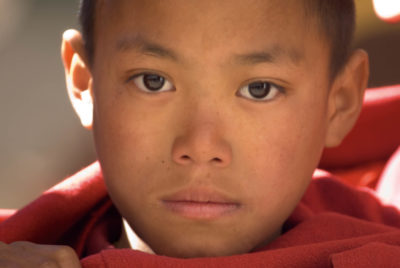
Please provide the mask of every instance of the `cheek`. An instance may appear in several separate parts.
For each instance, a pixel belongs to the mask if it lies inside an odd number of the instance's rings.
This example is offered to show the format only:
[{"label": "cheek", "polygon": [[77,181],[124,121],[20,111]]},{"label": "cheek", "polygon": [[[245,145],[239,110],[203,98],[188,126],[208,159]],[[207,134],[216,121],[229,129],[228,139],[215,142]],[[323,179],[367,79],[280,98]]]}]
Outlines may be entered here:
[{"label": "cheek", "polygon": [[[289,206],[295,205],[310,181],[313,172],[317,165],[323,148],[325,135],[324,106],[322,103],[310,105],[289,105],[290,109],[283,110],[272,120],[266,116],[260,118],[267,118],[259,122],[253,122],[252,125],[261,127],[253,130],[254,133],[252,141],[246,143],[241,154],[248,156],[246,160],[247,165],[244,166],[242,172],[247,172],[249,178],[253,178],[253,185],[247,185],[249,192],[253,192],[253,200],[259,199],[269,203],[273,206],[279,206],[282,201]],[[263,133],[260,135],[255,135],[257,133]]]},{"label": "cheek", "polygon": [[[108,189],[115,202],[120,205],[125,200],[132,200],[140,198],[141,193],[151,192],[151,188],[156,186],[156,172],[164,172],[164,174],[169,173],[169,166],[165,155],[169,131],[166,131],[165,120],[162,114],[153,113],[151,109],[140,103],[135,101],[129,94],[119,93],[118,89],[106,94],[99,90],[99,92],[96,96],[93,131],[95,139],[97,154],[102,167]],[[132,191],[136,192],[133,197]],[[157,165],[157,169],[153,168]]]},{"label": "cheek", "polygon": [[165,124],[165,120],[166,113],[161,113],[153,108],[145,102],[139,100],[130,94],[127,88],[106,90],[102,88],[96,97],[94,119],[94,130],[96,145],[100,157],[113,153],[115,162],[128,161],[134,162],[150,160],[156,154],[157,154],[163,143],[168,138]]},{"label": "cheek", "polygon": [[308,110],[304,104],[299,102],[299,104],[286,105],[281,108],[274,109],[274,114],[270,110],[264,114],[256,116],[254,114],[243,121],[241,127],[242,133],[238,134],[239,138],[235,140],[236,146],[234,161],[236,182],[240,185],[241,192],[249,217],[241,223],[242,228],[255,231],[248,234],[249,239],[257,240],[260,236],[269,237],[271,230],[279,230],[283,223],[289,216],[300,200],[309,183],[322,151],[325,130],[323,116],[324,106],[320,104],[314,106]]}]

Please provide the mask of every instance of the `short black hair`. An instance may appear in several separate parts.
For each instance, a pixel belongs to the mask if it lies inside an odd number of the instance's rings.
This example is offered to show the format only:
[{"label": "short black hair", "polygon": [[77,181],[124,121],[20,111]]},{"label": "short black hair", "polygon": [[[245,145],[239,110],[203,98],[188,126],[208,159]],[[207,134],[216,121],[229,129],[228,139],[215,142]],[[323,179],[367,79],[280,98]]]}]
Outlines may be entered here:
[{"label": "short black hair", "polygon": [[95,50],[94,43],[95,24],[96,16],[96,4],[99,0],[81,0],[80,2],[79,17],[79,21],[81,26],[81,30],[85,48],[89,63],[92,64],[94,56],[94,48]]},{"label": "short black hair", "polygon": [[[340,71],[347,61],[350,54],[351,50],[355,27],[355,7],[354,0],[304,0],[306,14],[315,17],[320,27],[321,34],[324,36],[330,45],[331,53],[330,70],[332,78]],[[79,18],[81,26],[83,38],[88,59],[90,64],[93,62],[95,46],[94,40],[96,13],[96,5],[100,0],[81,0],[80,5]]]},{"label": "short black hair", "polygon": [[319,29],[330,45],[331,52],[330,59],[330,70],[333,77],[340,71],[347,61],[352,49],[352,45],[355,29],[355,20],[356,14],[354,0],[303,0],[305,4],[305,11],[310,15],[315,17],[317,22],[320,26]]}]

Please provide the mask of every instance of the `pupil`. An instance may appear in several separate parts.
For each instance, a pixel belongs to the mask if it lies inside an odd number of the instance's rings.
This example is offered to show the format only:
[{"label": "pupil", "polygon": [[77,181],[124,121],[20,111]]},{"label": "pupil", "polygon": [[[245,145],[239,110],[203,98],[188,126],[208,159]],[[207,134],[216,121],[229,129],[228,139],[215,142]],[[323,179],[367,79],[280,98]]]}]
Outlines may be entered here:
[{"label": "pupil", "polygon": [[165,80],[164,78],[158,75],[152,74],[147,74],[143,76],[143,81],[146,87],[150,90],[154,91],[158,90],[164,86]]},{"label": "pupil", "polygon": [[249,92],[253,98],[263,98],[267,96],[269,94],[271,87],[270,83],[262,82],[254,82],[256,83],[251,83],[249,86]]}]

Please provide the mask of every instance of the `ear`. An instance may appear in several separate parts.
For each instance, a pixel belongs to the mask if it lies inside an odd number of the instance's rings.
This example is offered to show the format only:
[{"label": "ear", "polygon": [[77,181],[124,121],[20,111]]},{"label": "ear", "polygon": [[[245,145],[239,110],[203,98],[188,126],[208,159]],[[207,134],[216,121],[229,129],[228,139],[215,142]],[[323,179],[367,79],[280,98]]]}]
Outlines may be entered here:
[{"label": "ear", "polygon": [[329,94],[328,107],[328,126],[325,147],[333,147],[339,145],[344,138],[353,127],[360,113],[362,107],[365,88],[367,87],[369,72],[369,62],[367,53],[362,50],[356,50],[352,54],[347,63],[342,70],[336,77],[332,83]]},{"label": "ear", "polygon": [[62,49],[61,53],[65,71],[67,89],[70,100],[75,111],[79,117],[83,126],[88,129],[92,129],[93,113],[93,99],[91,87],[92,76],[87,63],[86,58],[84,44],[81,34],[75,30],[68,30],[63,34]]}]

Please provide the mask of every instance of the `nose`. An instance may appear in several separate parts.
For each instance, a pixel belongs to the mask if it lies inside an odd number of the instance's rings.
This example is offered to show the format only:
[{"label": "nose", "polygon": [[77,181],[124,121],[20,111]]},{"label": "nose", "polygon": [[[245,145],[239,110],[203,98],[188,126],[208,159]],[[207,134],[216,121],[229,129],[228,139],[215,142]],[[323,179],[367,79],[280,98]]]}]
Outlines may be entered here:
[{"label": "nose", "polygon": [[226,141],[222,135],[217,122],[199,122],[199,120],[192,120],[185,128],[183,134],[175,138],[172,150],[172,158],[174,162],[180,165],[210,165],[216,167],[227,167],[231,163],[232,157],[232,150],[230,144]]}]

